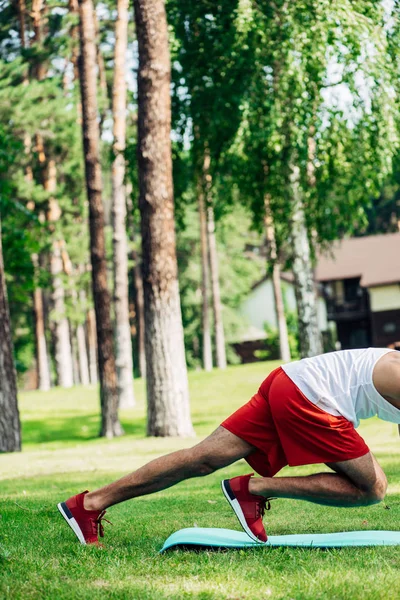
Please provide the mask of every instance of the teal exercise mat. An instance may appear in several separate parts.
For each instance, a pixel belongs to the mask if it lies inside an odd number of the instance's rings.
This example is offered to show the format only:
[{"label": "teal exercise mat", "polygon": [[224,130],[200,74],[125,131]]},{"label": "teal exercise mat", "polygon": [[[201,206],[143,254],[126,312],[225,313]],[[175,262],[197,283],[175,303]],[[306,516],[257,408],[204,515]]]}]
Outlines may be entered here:
[{"label": "teal exercise mat", "polygon": [[270,536],[265,544],[255,542],[244,532],[234,530],[214,528],[196,528],[181,529],[171,535],[165,542],[160,552],[179,546],[187,546],[229,548],[264,547],[273,547],[282,546],[316,548],[331,548],[355,546],[375,546],[400,545],[400,531],[357,531],[334,533],[296,534],[292,535]]}]

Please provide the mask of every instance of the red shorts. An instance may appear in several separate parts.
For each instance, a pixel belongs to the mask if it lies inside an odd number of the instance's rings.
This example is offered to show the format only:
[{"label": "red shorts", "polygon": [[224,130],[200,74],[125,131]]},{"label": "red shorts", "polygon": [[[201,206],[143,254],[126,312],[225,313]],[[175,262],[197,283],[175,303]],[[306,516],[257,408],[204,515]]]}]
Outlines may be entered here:
[{"label": "red shorts", "polygon": [[221,424],[225,428],[256,448],[246,459],[250,466],[262,476],[273,476],[286,465],[295,466],[310,464],[338,462],[354,459],[362,456],[369,452],[369,448],[350,422],[346,418],[331,415],[309,401],[282,369],[278,368],[269,375],[249,402],[240,408]]}]

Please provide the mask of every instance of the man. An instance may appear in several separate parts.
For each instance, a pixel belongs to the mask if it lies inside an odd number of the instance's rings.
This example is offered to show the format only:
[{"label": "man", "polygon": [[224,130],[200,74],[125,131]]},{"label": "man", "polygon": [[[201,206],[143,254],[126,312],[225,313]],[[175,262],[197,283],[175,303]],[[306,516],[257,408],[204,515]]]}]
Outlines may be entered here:
[{"label": "man", "polygon": [[[83,492],[58,505],[60,512],[83,544],[98,544],[98,534],[106,508],[126,500],[165,489],[191,477],[207,475],[242,458],[262,477],[256,478],[251,474],[222,481],[222,490],[244,529],[253,540],[264,542],[268,539],[261,519],[270,497],[299,499],[325,505],[347,507],[375,504],[384,499],[388,483],[384,473],[362,438],[356,431],[359,421],[376,415],[384,420],[400,424],[400,353],[389,349],[370,348],[335,352],[284,365],[270,374],[250,401],[225,420],[211,435],[191,449],[181,450],[154,460],[127,476],[93,492]],[[306,476],[273,478],[285,465],[294,466],[324,463],[334,472]]]}]

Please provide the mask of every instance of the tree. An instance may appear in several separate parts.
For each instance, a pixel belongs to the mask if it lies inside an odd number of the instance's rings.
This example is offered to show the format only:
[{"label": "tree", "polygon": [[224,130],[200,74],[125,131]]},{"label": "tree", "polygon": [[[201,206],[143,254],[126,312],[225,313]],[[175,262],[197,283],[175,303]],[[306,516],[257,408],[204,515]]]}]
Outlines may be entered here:
[{"label": "tree", "polygon": [[189,436],[194,434],[190,418],[188,383],[187,378],[176,258],[170,130],[171,122],[170,78],[170,60],[168,44],[168,28],[163,0],[134,0],[135,18],[139,52],[138,89],[138,160],[144,285],[148,415],[147,434],[159,436]]},{"label": "tree", "polygon": [[270,206],[270,196],[267,192],[264,197],[265,213],[265,229],[268,246],[268,260],[270,265],[272,265],[272,280],[276,317],[278,326],[280,358],[284,362],[289,362],[291,358],[289,340],[288,329],[285,314],[283,297],[281,285],[281,269],[278,257],[274,223]]},{"label": "tree", "polygon": [[79,0],[80,20],[80,52],[79,65],[82,106],[82,127],[87,194],[89,203],[90,249],[91,258],[93,295],[96,317],[96,326],[98,345],[98,357],[102,419],[100,435],[110,438],[121,434],[122,430],[118,417],[118,397],[110,309],[110,297],[107,285],[107,273],[105,253],[104,224],[104,214],[102,202],[102,179],[99,155],[99,130],[96,91],[96,43],[92,0]]},{"label": "tree", "polygon": [[112,111],[113,115],[113,131],[114,141],[113,146],[114,158],[112,166],[112,186],[113,202],[112,207],[113,229],[113,263],[114,285],[115,331],[116,359],[119,406],[124,408],[134,406],[132,345],[129,318],[128,283],[128,265],[126,233],[126,204],[124,180],[125,174],[125,162],[124,153],[126,141],[126,75],[125,71],[127,47],[128,9],[129,0],[118,0],[118,13],[115,28],[115,41],[113,95]]},{"label": "tree", "polygon": [[126,198],[127,220],[128,229],[130,233],[131,249],[130,255],[133,265],[132,274],[134,293],[135,320],[136,330],[136,346],[137,352],[139,373],[142,378],[146,377],[145,335],[144,298],[143,286],[142,265],[136,246],[137,238],[133,211],[132,192],[132,183],[126,184]]},{"label": "tree", "polygon": [[[239,161],[239,185],[248,198],[256,224],[262,222],[265,214],[265,199],[267,194],[276,236],[278,260],[294,271],[299,318],[301,350],[303,357],[318,352],[321,348],[317,323],[316,297],[311,267],[318,247],[326,247],[332,240],[354,231],[355,224],[364,221],[366,209],[370,201],[366,189],[375,194],[384,175],[388,172],[397,136],[393,127],[393,68],[388,54],[382,4],[365,1],[350,5],[345,1],[329,4],[307,2],[293,3],[285,1],[271,5],[253,4],[246,13],[253,55],[249,63],[250,79],[243,101],[242,125],[231,151]],[[347,94],[349,100],[344,107],[339,94]]]},{"label": "tree", "polygon": [[[176,128],[183,138],[189,134],[193,138],[190,150],[194,177],[198,180],[196,184],[197,193],[204,197],[207,227],[208,267],[211,280],[210,289],[214,323],[216,364],[220,368],[226,368],[226,355],[223,313],[221,302],[221,283],[219,275],[219,259],[216,249],[215,236],[219,219],[231,201],[231,193],[218,193],[217,180],[225,158],[224,153],[229,147],[240,123],[240,105],[246,80],[248,49],[246,33],[241,27],[242,11],[246,11],[245,3],[233,3],[227,0],[215,4],[205,3],[190,3],[179,0],[171,0],[168,7],[174,27],[174,64],[180,65],[176,68],[173,92],[176,117]],[[203,302],[202,336],[204,363],[209,365],[208,294],[204,292],[207,279],[204,259],[202,272]],[[203,199],[198,197],[200,229],[202,225],[201,206]]]},{"label": "tree", "polygon": [[10,321],[5,280],[1,236],[1,223],[0,226],[0,452],[12,452],[21,450],[21,442],[20,423],[17,398],[17,393],[16,376],[13,358],[13,354]]},{"label": "tree", "polygon": [[197,187],[198,209],[200,225],[200,241],[201,263],[201,280],[202,302],[202,351],[203,367],[205,371],[211,371],[213,366],[212,355],[212,349],[210,323],[209,310],[209,266],[208,247],[207,224],[207,211],[206,207],[204,187],[202,183],[204,179],[204,175],[197,174]]}]

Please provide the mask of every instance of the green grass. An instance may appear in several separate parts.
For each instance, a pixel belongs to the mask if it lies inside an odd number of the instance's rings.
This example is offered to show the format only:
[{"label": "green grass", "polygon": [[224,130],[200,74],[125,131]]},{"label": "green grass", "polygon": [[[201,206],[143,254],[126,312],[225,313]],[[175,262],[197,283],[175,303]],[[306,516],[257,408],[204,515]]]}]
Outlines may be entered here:
[{"label": "green grass", "polygon": [[[225,600],[310,599],[398,599],[400,551],[398,547],[330,550],[281,548],[215,552],[173,551],[159,556],[158,551],[166,537],[177,529],[189,526],[239,528],[237,521],[220,492],[220,478],[249,472],[243,460],[206,478],[190,480],[164,492],[113,507],[107,514],[115,525],[106,527],[106,549],[81,546],[54,507],[57,502],[88,487],[94,489],[164,453],[193,445],[193,440],[145,438],[144,384],[138,380],[135,385],[138,402],[136,409],[121,413],[126,436],[112,441],[100,440],[96,437],[99,427],[97,391],[93,388],[78,388],[68,391],[57,389],[50,392],[21,394],[20,403],[23,422],[24,449],[22,454],[0,455],[0,599],[168,599]],[[274,501],[272,512],[267,513],[267,530],[273,534],[371,529],[398,529],[400,521],[400,475],[399,442],[394,425],[371,420],[362,425],[361,432],[376,454],[389,477],[388,510],[382,505],[355,509],[336,509],[287,500]],[[275,363],[260,363],[247,366],[233,367],[222,373],[190,373],[193,422],[199,439],[211,432],[224,417],[247,400]],[[283,470],[281,474],[306,474],[318,471],[319,466]]]}]

